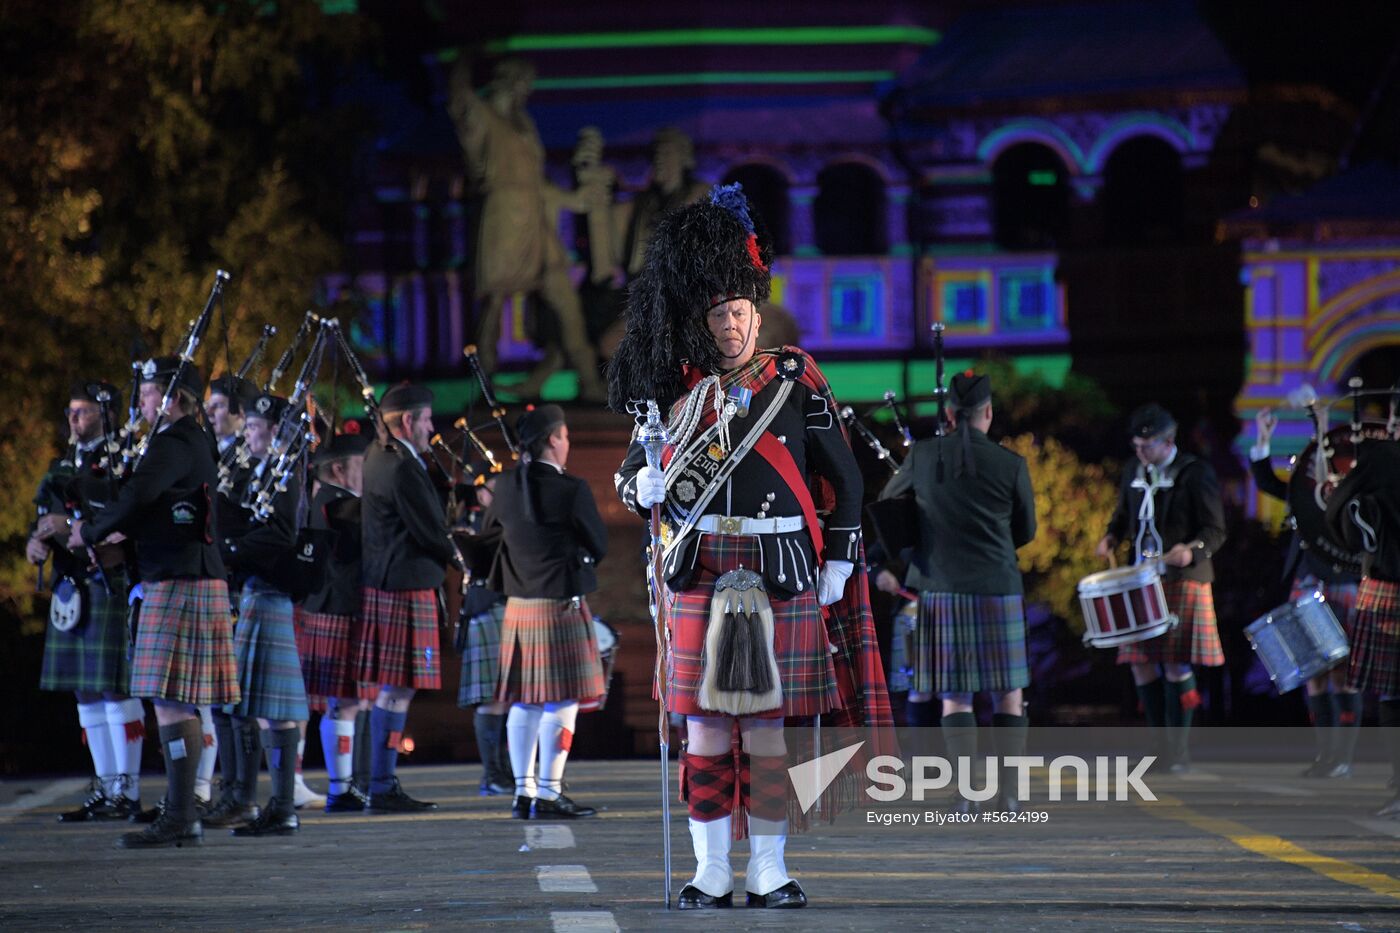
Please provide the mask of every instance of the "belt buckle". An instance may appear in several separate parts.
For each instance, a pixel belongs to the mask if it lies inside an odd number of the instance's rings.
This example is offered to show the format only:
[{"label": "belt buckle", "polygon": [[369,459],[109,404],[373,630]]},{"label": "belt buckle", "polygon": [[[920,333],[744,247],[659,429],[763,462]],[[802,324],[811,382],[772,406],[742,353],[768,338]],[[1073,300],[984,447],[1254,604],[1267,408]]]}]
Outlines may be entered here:
[{"label": "belt buckle", "polygon": [[721,534],[732,535],[736,535],[740,534],[742,525],[742,518],[729,516],[720,516],[718,520],[718,532]]}]

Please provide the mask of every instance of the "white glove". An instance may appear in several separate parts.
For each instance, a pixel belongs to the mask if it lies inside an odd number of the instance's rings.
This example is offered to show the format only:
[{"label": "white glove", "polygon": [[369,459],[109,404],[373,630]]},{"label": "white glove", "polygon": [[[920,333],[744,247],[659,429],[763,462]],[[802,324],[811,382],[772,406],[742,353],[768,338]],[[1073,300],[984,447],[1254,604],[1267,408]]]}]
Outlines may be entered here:
[{"label": "white glove", "polygon": [[666,494],[664,474],[661,470],[648,466],[643,466],[636,475],[636,494],[639,505],[647,508],[664,501]]},{"label": "white glove", "polygon": [[819,574],[818,589],[818,597],[820,605],[825,606],[838,602],[842,597],[846,584],[854,569],[853,562],[842,560],[828,560],[822,567]]}]

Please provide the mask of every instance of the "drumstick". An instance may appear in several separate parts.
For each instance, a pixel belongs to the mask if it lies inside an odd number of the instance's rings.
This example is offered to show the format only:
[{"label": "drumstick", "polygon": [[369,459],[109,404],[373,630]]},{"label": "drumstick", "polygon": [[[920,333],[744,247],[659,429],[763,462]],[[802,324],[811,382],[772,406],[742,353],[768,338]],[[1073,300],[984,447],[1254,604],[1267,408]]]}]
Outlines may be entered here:
[{"label": "drumstick", "polygon": [[1117,569],[1118,564],[1116,554],[1113,550],[1110,550],[1108,554],[1108,560],[1110,565],[1110,569]]}]

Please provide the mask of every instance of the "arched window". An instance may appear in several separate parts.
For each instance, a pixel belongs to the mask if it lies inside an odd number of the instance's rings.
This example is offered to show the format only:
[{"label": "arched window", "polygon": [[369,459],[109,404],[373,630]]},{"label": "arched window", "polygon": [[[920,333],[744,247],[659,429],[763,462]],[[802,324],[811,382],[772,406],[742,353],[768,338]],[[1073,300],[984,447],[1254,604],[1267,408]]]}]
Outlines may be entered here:
[{"label": "arched window", "polygon": [[1151,245],[1177,242],[1181,239],[1184,219],[1184,189],[1180,156],[1170,145],[1155,136],[1138,136],[1126,141],[1113,150],[1105,164],[1102,197],[1105,242],[1109,245]]},{"label": "arched window", "polygon": [[771,166],[760,164],[747,164],[735,167],[724,176],[723,183],[739,182],[760,223],[771,239],[774,255],[790,254],[788,182],[782,172]]},{"label": "arched window", "polygon": [[888,249],[885,225],[886,184],[873,168],[858,162],[846,162],[828,166],[818,174],[818,192],[814,204],[814,221],[816,245],[821,253],[827,255],[883,255]]},{"label": "arched window", "polygon": [[1051,249],[1061,243],[1067,231],[1069,196],[1068,173],[1063,163],[1053,150],[1038,143],[1021,143],[1008,148],[997,159],[993,167],[994,207],[994,238],[1000,246],[1010,249]]}]

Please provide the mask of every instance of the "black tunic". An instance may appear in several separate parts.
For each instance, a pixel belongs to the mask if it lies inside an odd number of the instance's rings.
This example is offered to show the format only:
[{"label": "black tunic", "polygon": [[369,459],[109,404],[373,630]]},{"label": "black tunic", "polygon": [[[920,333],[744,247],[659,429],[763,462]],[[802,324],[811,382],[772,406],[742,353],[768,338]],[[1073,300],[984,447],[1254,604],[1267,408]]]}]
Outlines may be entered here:
[{"label": "black tunic", "polygon": [[[488,548],[499,542],[487,587],[508,597],[565,599],[597,590],[596,565],[606,554],[607,534],[591,490],[582,479],[564,473],[547,463],[535,461],[504,473],[496,482],[494,498],[483,519],[477,548]],[[533,506],[527,515],[524,497],[526,493],[519,470],[527,470]]]},{"label": "black tunic", "polygon": [[151,582],[182,578],[223,578],[226,572],[215,541],[217,466],[213,443],[193,415],[176,420],[150,439],[145,458],[123,485],[119,495],[93,521],[82,525],[82,537],[90,546],[117,530],[135,542],[140,579]]},{"label": "black tunic", "polygon": [[416,590],[435,590],[443,585],[446,567],[454,557],[442,501],[432,483],[424,462],[401,441],[392,438],[387,445],[374,443],[365,458],[361,504],[363,585],[387,591]]}]

